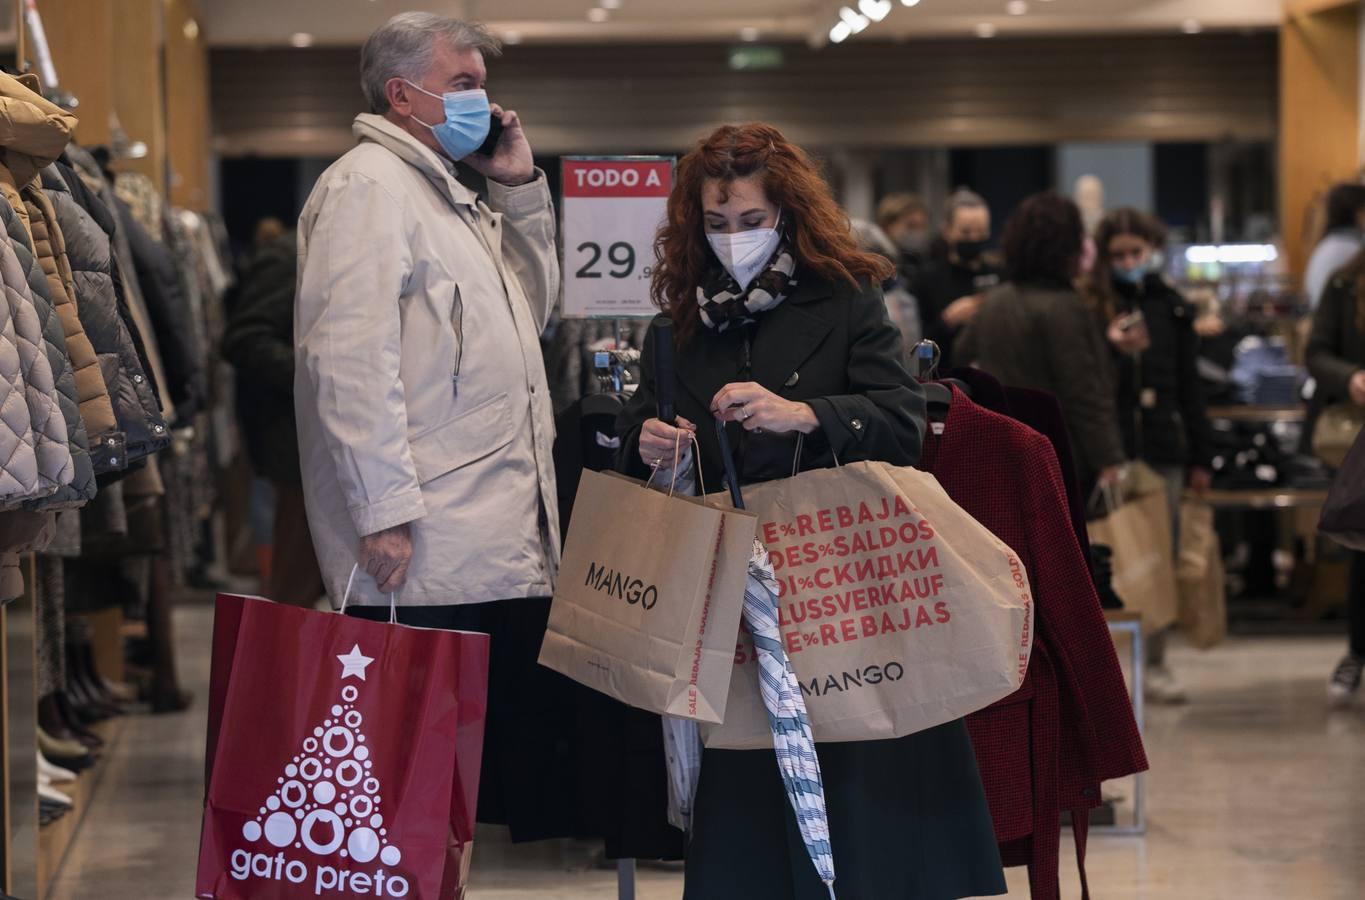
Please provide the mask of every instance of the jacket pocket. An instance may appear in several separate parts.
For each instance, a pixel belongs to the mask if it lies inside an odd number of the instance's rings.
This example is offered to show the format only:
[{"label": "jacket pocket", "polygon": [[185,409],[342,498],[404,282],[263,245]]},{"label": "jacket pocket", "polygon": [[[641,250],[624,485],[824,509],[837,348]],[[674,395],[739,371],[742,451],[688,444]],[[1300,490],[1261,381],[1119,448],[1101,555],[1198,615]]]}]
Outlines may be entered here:
[{"label": "jacket pocket", "polygon": [[514,433],[508,394],[502,393],[440,425],[430,429],[410,440],[410,447],[419,482],[423,485],[448,473],[486,457],[511,443]]}]

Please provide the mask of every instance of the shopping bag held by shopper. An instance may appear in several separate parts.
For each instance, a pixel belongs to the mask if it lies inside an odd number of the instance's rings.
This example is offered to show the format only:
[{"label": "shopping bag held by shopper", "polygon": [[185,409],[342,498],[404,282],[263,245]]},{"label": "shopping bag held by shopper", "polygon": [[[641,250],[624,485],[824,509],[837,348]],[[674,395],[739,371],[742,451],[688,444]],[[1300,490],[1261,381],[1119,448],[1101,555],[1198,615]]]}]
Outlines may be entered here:
[{"label": "shopping bag held by shopper", "polygon": [[[756,519],[751,513],[708,504],[705,499],[650,489],[648,484],[613,473],[583,472],[539,662],[584,685],[644,710],[704,722],[719,722],[724,717]],[[672,471],[676,477],[682,452],[677,453]]]},{"label": "shopping bag held by shopper", "polygon": [[196,888],[197,898],[273,900],[335,896],[463,898],[470,860],[485,718],[489,644],[487,635],[411,628],[287,606],[256,598],[219,594],[216,605],[206,760],[206,796]]},{"label": "shopping bag held by shopper", "polygon": [[[1032,651],[1032,594],[1019,556],[955,504],[930,474],[879,462],[858,462],[837,468],[806,471],[791,478],[745,487],[745,502],[759,517],[759,537],[767,547],[779,588],[778,621],[785,649],[798,678],[816,741],[831,742],[897,738],[960,718],[1016,691],[1022,683]],[[773,745],[760,697],[759,673],[752,639],[746,631],[735,648],[736,670],[724,724],[701,729],[708,748],[751,749]]]},{"label": "shopping bag held by shopper", "polygon": [[1187,500],[1181,504],[1180,554],[1177,564],[1177,576],[1179,591],[1179,624],[1197,648],[1206,649],[1221,643],[1227,635],[1226,578],[1219,537],[1214,527],[1213,508],[1203,501]]},{"label": "shopping bag held by shopper", "polygon": [[1128,466],[1127,484],[1121,489],[1104,488],[1097,492],[1103,501],[1104,517],[1088,522],[1087,527],[1091,543],[1110,546],[1113,552],[1113,589],[1123,602],[1125,609],[1140,613],[1145,633],[1150,633],[1173,624],[1178,618],[1178,594],[1171,527],[1171,511],[1164,484],[1159,475],[1140,462]]}]

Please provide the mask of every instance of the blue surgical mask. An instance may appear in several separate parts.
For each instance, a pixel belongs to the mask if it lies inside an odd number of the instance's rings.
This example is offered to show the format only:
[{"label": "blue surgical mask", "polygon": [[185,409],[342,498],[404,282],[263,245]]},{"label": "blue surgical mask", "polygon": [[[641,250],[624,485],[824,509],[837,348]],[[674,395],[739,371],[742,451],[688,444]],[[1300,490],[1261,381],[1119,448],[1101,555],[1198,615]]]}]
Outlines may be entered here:
[{"label": "blue surgical mask", "polygon": [[1130,268],[1124,268],[1114,267],[1113,274],[1116,280],[1133,285],[1141,284],[1154,269],[1153,262],[1149,259],[1139,263]]},{"label": "blue surgical mask", "polygon": [[438,95],[428,91],[408,80],[403,79],[412,87],[426,95],[443,99],[445,118],[444,122],[433,125],[413,116],[413,120],[431,129],[441,147],[452,160],[458,161],[474,153],[486,140],[490,131],[491,111],[486,91],[480,89],[446,93]]}]

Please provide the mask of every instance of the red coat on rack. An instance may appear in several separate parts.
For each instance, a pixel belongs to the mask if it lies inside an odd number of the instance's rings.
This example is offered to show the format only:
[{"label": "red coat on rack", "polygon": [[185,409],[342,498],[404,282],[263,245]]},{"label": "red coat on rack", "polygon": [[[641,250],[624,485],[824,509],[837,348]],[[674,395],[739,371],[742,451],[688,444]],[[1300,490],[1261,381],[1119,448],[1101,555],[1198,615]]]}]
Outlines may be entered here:
[{"label": "red coat on rack", "polygon": [[953,500],[1021,555],[1035,598],[1035,656],[1021,691],[967,718],[1006,864],[1029,864],[1034,898],[1056,898],[1061,809],[1072,810],[1078,821],[1100,802],[1100,782],[1147,770],[1148,764],[1114,646],[1084,557],[1070,520],[1065,489],[1056,454],[1048,440],[1027,426],[978,406],[956,388],[942,434],[927,436],[920,467],[934,474]]}]

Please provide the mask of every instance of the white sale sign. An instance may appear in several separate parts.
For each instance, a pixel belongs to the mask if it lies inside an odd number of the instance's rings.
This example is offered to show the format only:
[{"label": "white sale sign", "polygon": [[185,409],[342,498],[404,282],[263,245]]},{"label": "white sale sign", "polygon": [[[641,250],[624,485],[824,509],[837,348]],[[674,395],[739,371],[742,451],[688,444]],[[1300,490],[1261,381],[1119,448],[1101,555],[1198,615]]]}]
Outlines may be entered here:
[{"label": "white sale sign", "polygon": [[621,318],[654,316],[658,311],[649,299],[654,236],[665,219],[667,200],[672,187],[674,159],[669,157],[593,158],[572,156],[563,160],[563,185],[564,297],[563,314],[567,317]]}]

